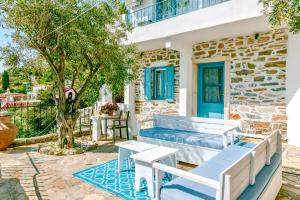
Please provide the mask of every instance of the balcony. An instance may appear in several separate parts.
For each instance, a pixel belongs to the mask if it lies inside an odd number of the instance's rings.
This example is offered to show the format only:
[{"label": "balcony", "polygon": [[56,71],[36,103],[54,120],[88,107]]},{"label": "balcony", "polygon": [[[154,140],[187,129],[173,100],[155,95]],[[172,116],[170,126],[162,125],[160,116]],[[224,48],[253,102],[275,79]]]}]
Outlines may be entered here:
[{"label": "balcony", "polygon": [[164,0],[152,5],[148,6],[144,8],[132,11],[131,13],[127,14],[126,18],[127,22],[131,23],[134,27],[142,26],[145,25],[157,22],[190,12],[215,5],[218,4],[229,1],[230,0]]},{"label": "balcony", "polygon": [[257,32],[263,32],[269,30],[268,20],[261,11],[262,7],[258,0],[171,0],[161,0],[164,2],[145,7],[151,1],[143,0],[144,4],[138,7],[135,7],[131,13],[127,15],[127,20],[132,24],[134,28],[128,35],[127,44],[133,43],[138,44],[139,48],[144,51],[148,50],[161,48],[165,47],[167,41],[172,41],[172,44],[179,43],[185,46],[193,44],[198,42],[203,41],[227,37],[234,35],[242,35],[251,34]]}]

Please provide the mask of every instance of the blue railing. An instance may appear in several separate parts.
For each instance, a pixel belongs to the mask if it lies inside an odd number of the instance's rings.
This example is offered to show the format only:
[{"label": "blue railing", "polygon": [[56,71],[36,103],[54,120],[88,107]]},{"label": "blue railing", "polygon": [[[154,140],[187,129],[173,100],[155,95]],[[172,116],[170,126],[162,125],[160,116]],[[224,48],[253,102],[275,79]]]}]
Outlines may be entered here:
[{"label": "blue railing", "polygon": [[230,0],[163,0],[153,5],[137,10],[134,11],[128,14],[127,14],[126,18],[127,22],[132,24],[133,27],[135,27],[157,22],[166,19],[173,17],[190,12],[207,7],[208,7],[221,3],[225,2]]}]

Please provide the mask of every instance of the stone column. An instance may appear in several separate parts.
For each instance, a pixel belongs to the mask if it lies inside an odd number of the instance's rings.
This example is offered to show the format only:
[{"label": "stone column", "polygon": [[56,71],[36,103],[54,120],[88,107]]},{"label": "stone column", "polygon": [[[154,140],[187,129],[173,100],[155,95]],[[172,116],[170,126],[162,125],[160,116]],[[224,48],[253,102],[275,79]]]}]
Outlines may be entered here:
[{"label": "stone column", "polygon": [[295,35],[290,32],[288,41],[287,70],[286,95],[287,113],[288,117],[287,130],[288,143],[296,146],[300,147],[300,134],[299,129],[300,109],[300,80],[299,76],[300,72],[300,66],[299,68],[300,59],[299,55],[300,49],[300,34]]},{"label": "stone column", "polygon": [[134,107],[135,101],[135,90],[134,83],[130,83],[126,85],[124,89],[124,104],[133,105]]},{"label": "stone column", "polygon": [[179,78],[179,115],[182,116],[191,116],[192,114],[192,60],[192,54],[193,56],[192,44],[186,43],[185,41],[173,40],[172,38],[168,38],[166,42],[166,47],[169,48],[176,50],[180,52],[180,59],[179,63],[180,67]]},{"label": "stone column", "polygon": [[101,138],[101,121],[99,117],[100,116],[93,116],[91,117],[92,123],[92,140],[95,141],[99,141]]},{"label": "stone column", "polygon": [[180,68],[179,89],[179,114],[182,116],[191,116],[192,112],[192,53],[191,49],[187,49],[189,50],[184,50],[180,51]]}]

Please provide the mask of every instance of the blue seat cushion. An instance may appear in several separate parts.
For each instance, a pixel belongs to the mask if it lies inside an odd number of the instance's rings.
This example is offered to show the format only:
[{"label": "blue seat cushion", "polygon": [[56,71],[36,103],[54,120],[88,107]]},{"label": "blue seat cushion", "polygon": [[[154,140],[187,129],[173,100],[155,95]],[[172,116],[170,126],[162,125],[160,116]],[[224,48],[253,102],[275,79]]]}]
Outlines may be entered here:
[{"label": "blue seat cushion", "polygon": [[[210,148],[221,150],[224,148],[223,145],[223,139],[222,135],[213,134],[188,131],[172,129],[161,128],[155,127],[156,128],[142,129],[140,132],[140,136],[145,137],[163,140],[167,141],[174,142],[196,146]],[[235,142],[238,142],[239,140],[237,137]]]},{"label": "blue seat cushion", "polygon": [[267,166],[266,166],[258,173],[256,177],[255,184],[251,186],[250,184],[246,189],[238,198],[238,200],[257,200],[260,196],[264,190],[271,178],[280,165],[282,160],[282,159],[281,155],[276,153],[276,154],[273,155],[271,159],[271,165]]},{"label": "blue seat cushion", "polygon": [[[216,198],[216,191],[213,189],[204,185],[199,184],[189,180],[179,177],[164,185],[161,190],[161,200],[179,200],[183,199],[194,200],[210,200]],[[242,146],[244,145],[231,145],[205,163],[200,166],[195,168],[191,172],[195,174],[219,181],[221,171],[223,171],[244,155],[252,149]]]}]

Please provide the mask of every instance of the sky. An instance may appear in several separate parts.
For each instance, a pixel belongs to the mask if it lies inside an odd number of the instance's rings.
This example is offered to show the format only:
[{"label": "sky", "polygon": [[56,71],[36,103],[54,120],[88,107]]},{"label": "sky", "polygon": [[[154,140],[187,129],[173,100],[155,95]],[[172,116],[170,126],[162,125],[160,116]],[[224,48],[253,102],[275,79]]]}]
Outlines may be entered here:
[{"label": "sky", "polygon": [[[2,29],[4,28],[0,27],[0,47],[2,47],[6,46],[7,43],[11,41],[11,39],[9,35],[12,33],[12,30],[6,29]],[[3,69],[2,64],[0,60],[0,72],[3,72],[4,68]]]}]

